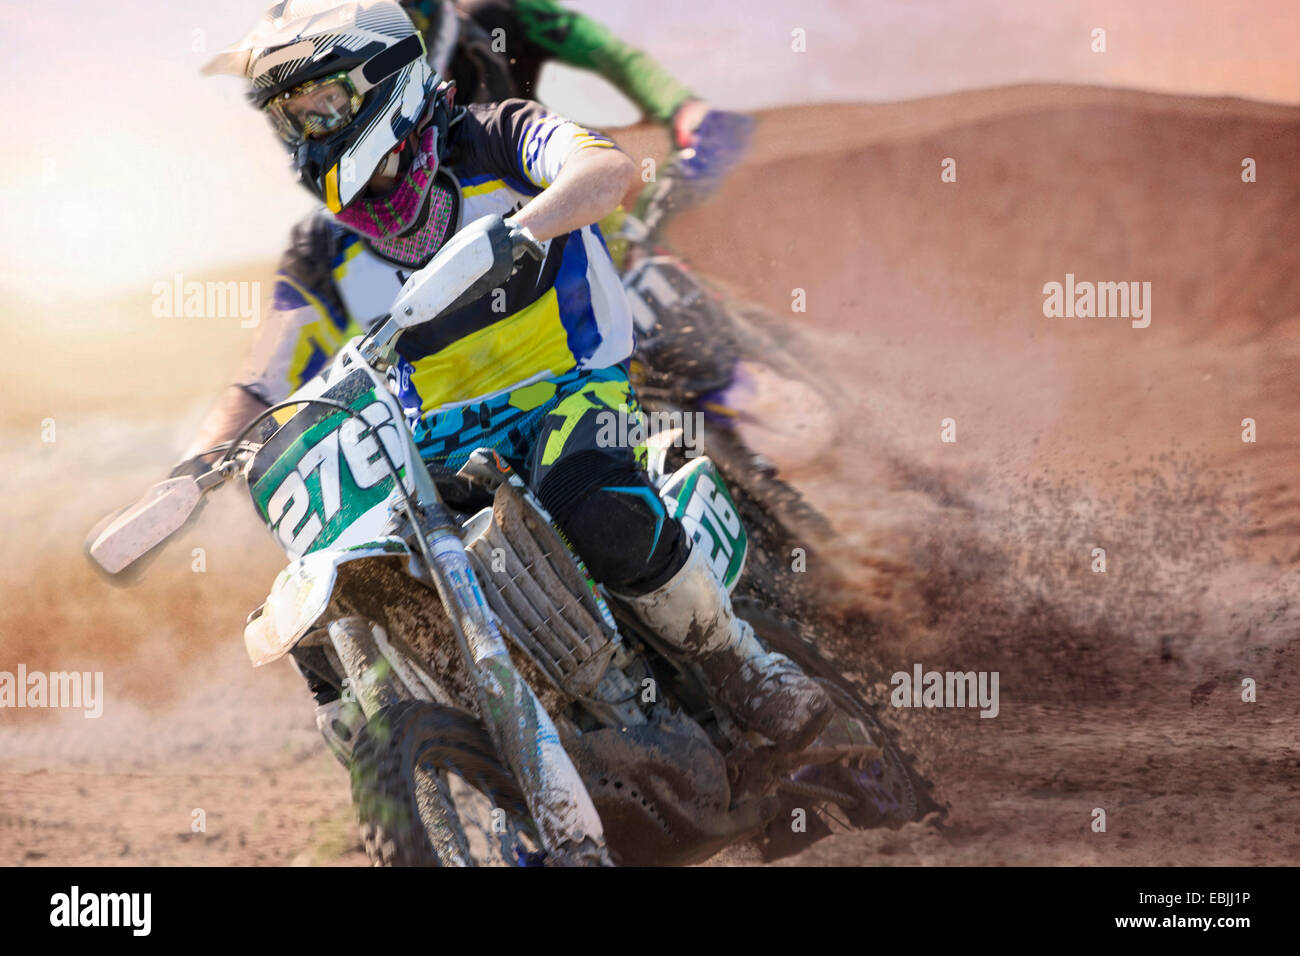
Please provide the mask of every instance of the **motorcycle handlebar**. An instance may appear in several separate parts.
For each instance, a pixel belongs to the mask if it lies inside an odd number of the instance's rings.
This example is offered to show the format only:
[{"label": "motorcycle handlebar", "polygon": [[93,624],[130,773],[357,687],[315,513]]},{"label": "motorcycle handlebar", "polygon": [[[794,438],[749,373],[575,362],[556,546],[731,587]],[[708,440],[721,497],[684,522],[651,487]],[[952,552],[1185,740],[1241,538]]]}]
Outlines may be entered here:
[{"label": "motorcycle handlebar", "polygon": [[428,265],[411,275],[391,307],[390,316],[399,329],[407,329],[436,319],[444,313],[476,299],[504,283],[513,273],[517,256],[517,247],[530,252],[537,243],[526,230],[512,229],[499,214],[480,218],[451,237]]}]

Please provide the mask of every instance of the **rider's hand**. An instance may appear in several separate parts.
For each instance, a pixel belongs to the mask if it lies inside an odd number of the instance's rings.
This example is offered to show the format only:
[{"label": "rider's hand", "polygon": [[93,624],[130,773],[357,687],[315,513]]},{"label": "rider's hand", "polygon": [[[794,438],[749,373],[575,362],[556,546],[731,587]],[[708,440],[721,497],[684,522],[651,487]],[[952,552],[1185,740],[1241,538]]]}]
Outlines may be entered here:
[{"label": "rider's hand", "polygon": [[678,149],[692,148],[695,144],[696,132],[704,118],[710,111],[709,105],[706,101],[697,99],[688,99],[677,108],[672,118],[672,127],[674,143]]},{"label": "rider's hand", "polygon": [[545,249],[542,243],[536,238],[528,227],[520,225],[508,218],[503,221],[508,230],[512,246],[512,254],[516,263],[526,255],[539,262],[543,260],[545,255]]},{"label": "rider's hand", "polygon": [[[682,178],[692,186],[691,193],[698,198],[712,191],[738,162],[748,147],[753,128],[753,120],[745,115],[712,109],[703,101],[689,100],[678,109],[674,117],[675,134],[686,150],[676,161]],[[681,140],[683,135],[689,138],[683,145]]]}]

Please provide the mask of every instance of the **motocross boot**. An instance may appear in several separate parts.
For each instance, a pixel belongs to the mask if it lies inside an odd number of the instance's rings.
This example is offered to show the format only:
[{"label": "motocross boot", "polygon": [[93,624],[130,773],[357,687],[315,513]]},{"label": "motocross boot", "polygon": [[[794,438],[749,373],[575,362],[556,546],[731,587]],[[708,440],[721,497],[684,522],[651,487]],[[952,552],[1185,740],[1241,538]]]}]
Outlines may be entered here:
[{"label": "motocross boot", "polygon": [[784,655],[767,651],[755,636],[750,625],[734,613],[727,590],[718,581],[700,550],[692,545],[684,566],[660,588],[641,596],[624,596],[636,616],[681,658],[697,666],[730,716],[745,729],[759,733],[784,749],[798,750],[812,741],[831,718],[832,704],[825,691]]}]

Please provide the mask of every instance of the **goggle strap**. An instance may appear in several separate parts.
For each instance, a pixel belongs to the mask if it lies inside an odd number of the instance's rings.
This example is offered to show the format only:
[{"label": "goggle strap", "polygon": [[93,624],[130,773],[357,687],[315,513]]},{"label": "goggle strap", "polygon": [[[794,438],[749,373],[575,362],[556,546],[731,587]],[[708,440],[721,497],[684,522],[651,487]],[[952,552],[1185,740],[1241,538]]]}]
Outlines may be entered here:
[{"label": "goggle strap", "polygon": [[363,94],[406,66],[425,55],[425,47],[421,34],[415,33],[379,53],[348,73],[349,80],[358,94]]}]

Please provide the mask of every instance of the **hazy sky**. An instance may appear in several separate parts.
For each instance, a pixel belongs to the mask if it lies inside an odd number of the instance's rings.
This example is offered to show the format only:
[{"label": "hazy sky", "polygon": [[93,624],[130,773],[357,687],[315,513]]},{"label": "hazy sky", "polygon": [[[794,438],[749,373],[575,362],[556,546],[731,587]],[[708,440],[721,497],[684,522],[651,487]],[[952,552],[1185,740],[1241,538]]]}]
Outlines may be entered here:
[{"label": "hazy sky", "polygon": [[[243,35],[266,5],[258,0],[123,0],[91,5],[82,0],[0,0],[0,55],[10,106],[1,130],[0,200],[5,204],[0,288],[27,296],[145,288],[180,271],[195,279],[216,265],[276,256],[290,224],[311,206],[307,194],[292,184],[283,154],[263,121],[243,104],[237,79],[200,77],[197,70],[212,52]],[[570,5],[603,20],[620,35],[645,49],[699,92],[726,106],[749,108],[802,102],[896,100],[969,88],[1027,82],[1098,84],[1300,103],[1300,4],[1293,0],[988,0],[744,0],[580,0]],[[542,77],[541,96],[557,109],[595,125],[623,125],[636,114],[614,91],[573,70],[552,69]],[[1088,34],[1099,25],[1107,30],[1108,52],[1091,53]],[[807,53],[792,53],[789,39],[796,26],[807,31]]]}]

